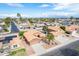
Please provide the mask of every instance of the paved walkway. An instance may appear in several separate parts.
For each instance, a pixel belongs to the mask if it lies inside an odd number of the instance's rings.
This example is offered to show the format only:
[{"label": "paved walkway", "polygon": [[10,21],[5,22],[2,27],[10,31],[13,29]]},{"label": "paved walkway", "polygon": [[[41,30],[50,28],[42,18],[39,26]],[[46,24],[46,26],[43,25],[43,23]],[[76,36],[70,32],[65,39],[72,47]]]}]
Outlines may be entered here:
[{"label": "paved walkway", "polygon": [[26,43],[24,40],[22,42],[26,50],[27,55],[31,55],[35,53],[32,47],[27,44]]}]

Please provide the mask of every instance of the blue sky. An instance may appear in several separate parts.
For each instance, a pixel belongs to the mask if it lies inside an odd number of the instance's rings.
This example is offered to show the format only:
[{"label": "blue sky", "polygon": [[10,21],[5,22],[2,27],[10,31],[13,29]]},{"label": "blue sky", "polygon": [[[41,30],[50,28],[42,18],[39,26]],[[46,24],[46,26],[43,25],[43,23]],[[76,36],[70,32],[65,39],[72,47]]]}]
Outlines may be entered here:
[{"label": "blue sky", "polygon": [[1,3],[0,6],[0,17],[16,17],[16,14],[19,13],[23,16],[21,17],[68,17],[72,16],[75,17],[79,17],[79,4],[77,3],[70,4],[68,3]]}]

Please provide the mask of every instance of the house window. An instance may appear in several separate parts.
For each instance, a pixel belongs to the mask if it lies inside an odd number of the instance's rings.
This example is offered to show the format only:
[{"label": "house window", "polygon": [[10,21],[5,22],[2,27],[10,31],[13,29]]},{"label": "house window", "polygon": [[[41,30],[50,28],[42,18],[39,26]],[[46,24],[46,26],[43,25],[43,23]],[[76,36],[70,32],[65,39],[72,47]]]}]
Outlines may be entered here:
[{"label": "house window", "polygon": [[17,45],[13,45],[14,48],[17,48]]}]

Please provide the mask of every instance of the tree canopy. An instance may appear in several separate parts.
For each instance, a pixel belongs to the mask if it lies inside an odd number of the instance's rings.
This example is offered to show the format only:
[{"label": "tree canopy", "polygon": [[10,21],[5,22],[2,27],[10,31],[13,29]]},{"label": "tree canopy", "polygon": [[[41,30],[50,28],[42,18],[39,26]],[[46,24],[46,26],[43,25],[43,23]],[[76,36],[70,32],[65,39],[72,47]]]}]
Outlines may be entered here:
[{"label": "tree canopy", "polygon": [[4,19],[5,24],[8,26],[11,24],[9,23],[13,20],[9,17],[8,17]]},{"label": "tree canopy", "polygon": [[47,36],[48,41],[51,42],[49,41],[54,40],[54,35],[50,33],[48,33]]}]

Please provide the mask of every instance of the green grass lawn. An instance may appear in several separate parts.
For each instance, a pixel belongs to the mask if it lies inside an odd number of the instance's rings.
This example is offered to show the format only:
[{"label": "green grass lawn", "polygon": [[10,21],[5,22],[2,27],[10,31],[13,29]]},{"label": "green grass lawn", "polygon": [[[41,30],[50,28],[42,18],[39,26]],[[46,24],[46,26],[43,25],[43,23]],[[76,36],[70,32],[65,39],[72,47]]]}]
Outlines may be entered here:
[{"label": "green grass lawn", "polygon": [[10,52],[9,55],[10,56],[23,56],[28,55],[26,53],[26,49],[24,48],[19,48],[21,49],[17,49],[15,50]]}]

